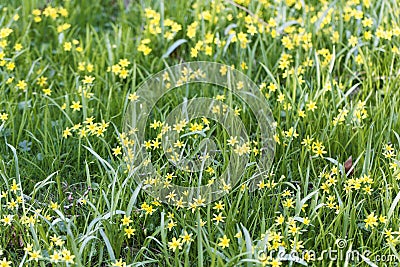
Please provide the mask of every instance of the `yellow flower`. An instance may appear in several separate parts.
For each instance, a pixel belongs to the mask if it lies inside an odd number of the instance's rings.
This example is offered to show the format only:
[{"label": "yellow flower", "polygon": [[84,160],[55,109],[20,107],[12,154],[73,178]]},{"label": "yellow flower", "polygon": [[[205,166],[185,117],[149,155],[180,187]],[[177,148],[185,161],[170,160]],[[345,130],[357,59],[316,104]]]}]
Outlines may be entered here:
[{"label": "yellow flower", "polygon": [[42,90],[45,96],[46,95],[47,96],[51,96],[52,91],[50,90],[52,89],[48,88],[46,89],[42,89]]},{"label": "yellow flower", "polygon": [[14,47],[15,51],[17,51],[17,52],[21,50],[22,50],[23,46],[19,43],[15,44]]},{"label": "yellow flower", "polygon": [[142,43],[138,46],[137,50],[140,52],[141,52],[146,56],[151,53],[152,49],[145,44],[144,44],[142,40]]},{"label": "yellow flower", "polygon": [[186,128],[187,122],[186,120],[182,120],[178,123],[173,125],[173,130],[177,132],[178,133],[179,133],[184,130],[183,129],[185,126]]},{"label": "yellow flower", "polygon": [[85,84],[92,84],[95,79],[95,77],[90,76],[86,76],[85,74],[84,80],[82,82]]},{"label": "yellow flower", "polygon": [[285,136],[288,137],[295,137],[295,138],[299,136],[297,135],[299,135],[293,127],[292,126],[289,130],[284,132]]},{"label": "yellow flower", "polygon": [[35,260],[37,263],[40,258],[41,260],[40,250],[35,251],[29,252],[29,256],[30,256],[29,260]]},{"label": "yellow flower", "polygon": [[120,59],[118,64],[122,67],[124,68],[128,66],[130,63],[130,61],[125,58],[124,59]]},{"label": "yellow flower", "polygon": [[66,23],[59,25],[57,28],[57,32],[59,32],[59,33],[69,29],[71,26],[71,24],[67,23]]},{"label": "yellow flower", "polygon": [[60,247],[63,246],[65,242],[61,238],[56,236],[57,235],[52,235],[54,236],[50,237],[51,243],[49,244],[53,245],[53,242],[56,246]]},{"label": "yellow flower", "polygon": [[154,139],[156,140],[152,140],[151,147],[152,145],[153,150],[154,150],[160,147],[161,144],[158,139]]},{"label": "yellow flower", "polygon": [[212,54],[212,47],[208,45],[205,47],[205,54],[211,56]]},{"label": "yellow flower", "polygon": [[47,83],[47,77],[42,77],[44,76],[40,77],[37,79],[36,85],[37,84],[42,87],[46,85]]},{"label": "yellow flower", "polygon": [[112,265],[112,267],[126,267],[126,263],[121,260],[123,259],[119,259],[119,260],[114,262]]},{"label": "yellow flower", "polygon": [[323,154],[328,153],[325,150],[325,146],[323,146],[321,142],[317,141],[315,142],[313,142],[312,147],[313,154],[314,153],[318,156],[324,157],[323,156]]},{"label": "yellow flower", "polygon": [[198,22],[194,21],[196,22],[194,22],[188,26],[187,32],[187,36],[191,39],[195,37],[198,24]]},{"label": "yellow flower", "polygon": [[133,236],[136,230],[134,228],[130,227],[129,227],[125,229],[124,230],[126,236],[127,234],[128,238],[131,238],[131,234]]},{"label": "yellow flower", "polygon": [[199,50],[194,47],[193,47],[191,48],[190,49],[190,56],[196,58],[199,52]]},{"label": "yellow flower", "polygon": [[50,206],[50,207],[52,210],[56,210],[60,208],[59,207],[58,203],[51,201]]},{"label": "yellow flower", "polygon": [[203,125],[197,123],[197,122],[195,123],[191,123],[190,126],[189,130],[192,132],[201,131],[203,129]]},{"label": "yellow flower", "polygon": [[13,183],[10,189],[11,189],[12,192],[16,193],[19,189],[18,183],[17,185],[15,178],[14,180],[13,178]]},{"label": "yellow flower", "polygon": [[119,77],[122,79],[126,79],[128,75],[128,70],[127,70],[124,68],[122,68],[119,74]]},{"label": "yellow flower", "polygon": [[285,219],[284,217],[281,213],[280,216],[276,218],[276,220],[275,221],[277,225],[279,225],[283,224],[283,223]]},{"label": "yellow flower", "polygon": [[11,263],[12,263],[11,261],[7,261],[6,257],[5,259],[4,257],[2,261],[0,261],[0,267],[11,267]]},{"label": "yellow flower", "polygon": [[222,213],[217,214],[219,215],[215,214],[212,216],[214,216],[213,220],[216,221],[216,225],[217,225],[221,222],[224,222],[224,218],[226,218],[222,216]]},{"label": "yellow flower", "polygon": [[8,120],[8,114],[4,113],[0,113],[0,119],[3,123],[4,122]]},{"label": "yellow flower", "polygon": [[11,77],[6,80],[6,84],[11,84],[13,82],[14,78],[15,77]]},{"label": "yellow flower", "polygon": [[222,76],[225,76],[227,72],[227,70],[228,70],[226,65],[223,65],[221,66],[219,71]]},{"label": "yellow flower", "polygon": [[117,156],[123,153],[121,152],[122,148],[120,146],[116,146],[118,147],[112,149],[113,151],[113,155],[115,156]]},{"label": "yellow flower", "polygon": [[55,251],[54,251],[52,255],[51,254],[50,258],[52,262],[57,262],[61,260],[62,258],[62,257],[59,252]]},{"label": "yellow flower", "polygon": [[369,27],[369,28],[373,26],[373,22],[372,18],[364,18],[362,22],[363,26],[365,27]]},{"label": "yellow flower", "polygon": [[182,244],[180,238],[176,239],[177,238],[173,237],[171,242],[168,242],[168,245],[171,250],[174,251],[178,248],[178,249],[182,249]]},{"label": "yellow flower", "polygon": [[123,226],[129,225],[132,221],[130,218],[130,216],[128,216],[124,215],[124,219],[123,217],[121,220]]},{"label": "yellow flower", "polygon": [[351,36],[349,40],[349,44],[353,47],[355,47],[357,45],[358,41],[357,37],[353,36]]},{"label": "yellow flower", "polygon": [[308,104],[306,104],[307,109],[310,111],[314,112],[315,108],[316,110],[317,108],[316,102],[315,102],[311,100],[310,101]]},{"label": "yellow flower", "polygon": [[[8,225],[12,225],[11,224],[13,220],[13,215],[4,215],[3,219],[0,220],[2,223],[3,221],[4,226]],[[1,267],[1,264],[0,266]]]},{"label": "yellow flower", "polygon": [[70,128],[68,126],[63,132],[62,136],[64,137],[62,138],[69,138],[67,137],[72,136],[72,133]]},{"label": "yellow flower", "polygon": [[80,111],[81,107],[82,109],[82,104],[81,106],[80,101],[72,101],[72,105],[69,107],[74,110],[72,111]]},{"label": "yellow flower", "polygon": [[277,101],[280,103],[282,103],[284,100],[285,99],[285,95],[281,93],[278,95]]},{"label": "yellow flower", "polygon": [[71,51],[72,45],[72,43],[70,42],[65,42],[63,46],[64,51]]},{"label": "yellow flower", "polygon": [[62,7],[59,7],[58,9],[58,13],[62,16],[64,17],[68,17],[68,10]]},{"label": "yellow flower", "polygon": [[239,90],[244,88],[244,84],[243,81],[239,81],[236,85],[237,89]]},{"label": "yellow flower", "polygon": [[173,228],[176,226],[176,222],[175,222],[172,220],[168,222],[167,227],[170,232],[172,229]]},{"label": "yellow flower", "polygon": [[40,16],[41,14],[41,10],[39,9],[34,9],[33,11],[32,9],[32,13],[31,11],[32,15],[36,16]]},{"label": "yellow flower", "polygon": [[71,255],[71,252],[69,250],[65,249],[61,252],[62,254],[62,260],[67,263],[73,264],[74,262],[74,260],[72,260],[76,257],[73,255]]},{"label": "yellow flower", "polygon": [[182,148],[184,145],[185,144],[181,141],[179,140],[174,143],[174,147]]},{"label": "yellow flower", "polygon": [[86,69],[89,73],[93,71],[94,67],[94,65],[89,63],[88,65],[87,63]]},{"label": "yellow flower", "polygon": [[257,185],[260,190],[265,188],[266,186],[265,182],[263,180],[261,181],[257,184]]},{"label": "yellow flower", "polygon": [[[15,63],[13,62],[9,62],[8,64],[7,62],[6,69],[11,71],[15,69]],[[11,80],[10,84],[12,82]]]},{"label": "yellow flower", "polygon": [[275,92],[277,89],[277,85],[273,83],[270,83],[267,88],[268,88],[270,92]]},{"label": "yellow flower", "polygon": [[298,227],[294,224],[293,224],[289,226],[289,228],[288,232],[292,234],[293,236],[300,232],[300,228]]},{"label": "yellow flower", "polygon": [[29,252],[28,253],[33,251],[33,245],[31,244],[27,244],[27,245],[24,249],[25,252]]},{"label": "yellow flower", "polygon": [[216,203],[213,208],[214,209],[218,211],[225,209],[224,208],[224,203],[223,205],[222,201],[220,201]]},{"label": "yellow flower", "polygon": [[278,267],[282,265],[282,261],[281,263],[278,259],[273,259],[270,263],[271,266],[274,267]]},{"label": "yellow flower", "polygon": [[251,150],[250,151],[250,147],[248,143],[244,143],[244,144],[240,146],[241,145],[236,145],[235,150],[234,148],[234,152],[238,154],[240,156],[244,155],[245,154],[249,154]]},{"label": "yellow flower", "polygon": [[119,64],[116,64],[112,65],[111,69],[110,69],[112,73],[117,74],[119,74],[121,70],[121,66]]},{"label": "yellow flower", "polygon": [[379,220],[379,222],[384,223],[388,222],[387,221],[387,220],[386,216],[384,216],[380,215]]},{"label": "yellow flower", "polygon": [[372,213],[368,215],[366,219],[364,220],[365,224],[365,226],[368,230],[368,226],[369,227],[373,228],[378,225],[377,220],[378,220],[377,216],[374,215],[374,212],[372,212]]},{"label": "yellow flower", "polygon": [[228,144],[228,145],[233,146],[235,146],[238,142],[237,137],[235,136],[231,136],[230,139],[227,140]]},{"label": "yellow flower", "polygon": [[181,234],[182,242],[183,243],[189,243],[193,241],[192,236],[194,234],[190,233],[190,234],[186,231],[185,230],[182,236]]},{"label": "yellow flower", "polygon": [[3,38],[5,38],[9,36],[13,31],[12,29],[8,28],[3,28],[1,29],[0,30],[0,39]]},{"label": "yellow flower", "polygon": [[19,80],[21,81],[18,81],[17,85],[16,85],[18,89],[23,90],[25,90],[27,87],[27,83],[23,80]]},{"label": "yellow flower", "polygon": [[220,243],[219,241],[218,246],[224,249],[224,248],[229,247],[230,238],[229,240],[225,234],[222,238],[219,238]]},{"label": "yellow flower", "polygon": [[135,101],[139,99],[139,97],[136,93],[135,91],[134,93],[130,94],[128,98],[130,101]]}]

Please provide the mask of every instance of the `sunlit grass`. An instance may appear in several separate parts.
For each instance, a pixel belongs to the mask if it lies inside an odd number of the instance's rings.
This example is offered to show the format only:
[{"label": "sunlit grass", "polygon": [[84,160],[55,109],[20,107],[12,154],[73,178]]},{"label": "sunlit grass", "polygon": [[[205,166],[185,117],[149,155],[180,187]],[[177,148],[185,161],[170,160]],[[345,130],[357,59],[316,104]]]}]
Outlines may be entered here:
[{"label": "sunlit grass", "polygon": [[[376,256],[394,255],[388,266],[398,265],[399,221],[398,214],[400,167],[398,152],[400,143],[399,96],[399,60],[400,10],[397,1],[308,1],[304,5],[295,1],[131,1],[69,1],[2,1],[0,8],[0,266],[271,266],[307,264],[311,266],[384,266]],[[151,180],[139,184],[128,175],[122,135],[124,115],[129,103],[136,100],[135,92],[144,80],[167,67],[188,61],[210,61],[226,64],[248,75],[259,87],[271,109],[276,124],[274,165],[252,192],[246,182],[254,173],[256,168],[249,166],[239,184],[226,186],[226,195],[210,205],[195,204],[187,207],[169,205],[145,193],[143,189]],[[252,130],[252,115],[222,89],[196,92],[182,88],[160,101],[149,122],[148,149],[152,154],[160,175],[172,183],[188,185],[193,177],[186,172],[173,169],[161,152],[162,144],[155,143],[169,112],[188,97],[205,96],[234,104],[240,119]],[[215,165],[207,169],[204,182],[210,184],[227,163],[222,161],[234,150],[234,139],[216,124],[199,119],[171,126],[171,132],[181,127],[188,145],[196,146],[204,136],[198,133],[209,127],[204,135],[215,139],[219,153]],[[341,251],[345,254],[347,250],[370,251],[369,261],[343,258],[318,260],[311,255],[314,250],[317,258],[328,249]],[[304,259],[297,263],[279,256],[278,250],[297,251]],[[258,144],[251,143],[244,150],[252,162],[257,159]],[[338,249],[338,239],[346,240],[345,247]]]}]

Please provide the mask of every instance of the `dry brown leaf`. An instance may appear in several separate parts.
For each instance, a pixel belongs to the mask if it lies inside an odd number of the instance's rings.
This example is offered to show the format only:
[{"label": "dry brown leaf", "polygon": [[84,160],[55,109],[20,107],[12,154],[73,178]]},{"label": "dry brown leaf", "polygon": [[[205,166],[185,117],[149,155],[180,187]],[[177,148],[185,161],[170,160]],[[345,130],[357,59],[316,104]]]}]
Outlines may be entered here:
[{"label": "dry brown leaf", "polygon": [[345,172],[348,177],[352,176],[354,172],[354,168],[352,168],[353,166],[352,156],[350,156],[345,162],[344,164]]}]

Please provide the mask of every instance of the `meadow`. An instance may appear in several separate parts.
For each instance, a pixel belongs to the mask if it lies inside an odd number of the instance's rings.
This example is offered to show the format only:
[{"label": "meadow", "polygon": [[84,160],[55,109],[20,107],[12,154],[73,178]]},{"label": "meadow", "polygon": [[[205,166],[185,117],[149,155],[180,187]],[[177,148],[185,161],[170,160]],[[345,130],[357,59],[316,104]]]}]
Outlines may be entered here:
[{"label": "meadow", "polygon": [[[397,0],[304,1],[284,0],[223,0],[132,1],[124,0],[79,1],[1,0],[0,5],[0,267],[21,266],[337,266],[399,266],[400,136],[400,8]],[[184,85],[186,80],[208,77],[223,80],[233,73],[254,83],[256,90],[240,79],[234,85],[245,97],[257,96],[257,102],[246,102],[222,86],[199,84]],[[161,89],[145,82],[150,79],[161,82],[164,94],[147,113],[134,113],[142,99],[152,98]],[[203,195],[169,189],[177,186],[218,190],[218,197],[207,198]],[[126,129],[133,113],[146,118],[145,124]],[[181,66],[179,80],[167,75],[175,66]],[[189,119],[181,114],[187,113],[197,103],[191,111],[199,116]],[[267,108],[269,113],[261,120],[257,112]],[[220,125],[222,118],[234,124],[226,128]],[[235,174],[238,180],[222,180]],[[195,66],[188,62],[203,62]]]}]

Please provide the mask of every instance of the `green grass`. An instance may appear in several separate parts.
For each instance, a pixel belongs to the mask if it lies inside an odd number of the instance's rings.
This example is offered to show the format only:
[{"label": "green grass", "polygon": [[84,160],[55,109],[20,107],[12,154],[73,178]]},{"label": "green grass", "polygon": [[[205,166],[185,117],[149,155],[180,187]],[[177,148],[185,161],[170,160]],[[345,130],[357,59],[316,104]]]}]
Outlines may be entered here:
[{"label": "green grass", "polygon": [[[294,1],[132,1],[127,7],[123,1],[35,1],[1,1],[0,9],[0,266],[167,266],[298,266],[302,264],[282,258],[278,251],[316,252],[316,260],[305,258],[302,263],[311,266],[399,266],[399,240],[400,162],[398,152],[400,144],[399,96],[400,10],[397,0],[360,1],[309,1],[303,6]],[[181,207],[166,203],[146,193],[144,189],[152,177],[139,184],[127,171],[126,154],[119,154],[117,148],[122,148],[120,135],[124,130],[124,115],[131,102],[132,94],[152,75],[170,66],[191,61],[209,61],[229,65],[244,73],[259,86],[276,122],[276,148],[272,166],[253,191],[247,182],[257,171],[254,165],[247,166],[239,183],[228,186],[222,198],[208,205]],[[151,129],[153,119],[164,124],[173,109],[188,98],[226,96],[224,102],[233,109],[240,109],[238,116],[253,139],[250,149],[261,149],[260,131],[248,107],[222,88],[182,86],[166,94],[150,115],[145,139],[154,141],[161,128]],[[155,170],[161,178],[173,172],[172,184],[194,185],[200,176],[204,184],[221,174],[228,165],[230,153],[235,153],[228,143],[230,135],[212,119],[205,136],[213,139],[219,152],[210,166],[215,172],[192,173],[174,168],[160,148],[150,147]],[[185,153],[192,154],[204,136],[190,130],[190,123],[206,124],[199,118],[184,126],[182,139],[189,147]],[[352,250],[368,252],[370,261],[346,259],[345,253]],[[245,156],[254,163],[260,156],[253,151]],[[337,258],[327,259],[327,250],[338,250]],[[344,247],[338,248],[340,240],[346,240]]]}]

